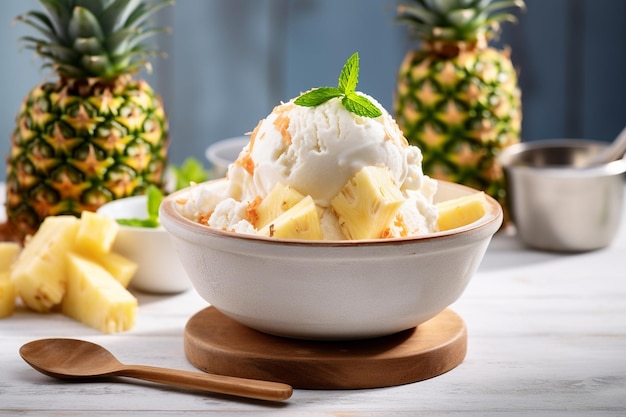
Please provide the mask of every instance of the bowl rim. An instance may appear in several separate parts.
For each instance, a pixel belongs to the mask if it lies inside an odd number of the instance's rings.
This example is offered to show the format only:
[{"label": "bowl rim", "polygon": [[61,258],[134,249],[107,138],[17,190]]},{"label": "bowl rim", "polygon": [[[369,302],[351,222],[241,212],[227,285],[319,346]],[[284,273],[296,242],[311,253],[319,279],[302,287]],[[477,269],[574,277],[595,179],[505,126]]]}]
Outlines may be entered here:
[{"label": "bowl rim", "polygon": [[226,149],[237,149],[237,154],[250,142],[250,137],[245,135],[241,135],[220,140],[219,140],[207,146],[205,150],[205,158],[211,163],[215,165],[218,164],[226,167],[234,161],[221,157],[220,152]]},{"label": "bowl rim", "polygon": [[550,139],[543,139],[516,143],[502,150],[496,159],[505,171],[513,170],[528,173],[536,173],[539,175],[565,176],[578,178],[585,177],[610,176],[619,175],[626,172],[626,155],[622,158],[605,164],[586,167],[579,167],[567,165],[554,165],[536,166],[525,164],[518,164],[514,161],[519,156],[527,152],[542,149],[557,148],[561,148],[565,147],[574,149],[592,147],[605,148],[610,145],[608,142],[590,139],[560,138],[554,138]]},{"label": "bowl rim", "polygon": [[[176,200],[190,191],[191,187],[187,187],[166,196],[163,200],[159,209],[159,216],[162,225],[169,232],[168,223],[175,224],[188,231],[202,235],[233,239],[253,243],[268,245],[318,247],[341,247],[384,246],[421,241],[431,241],[444,239],[448,237],[455,237],[492,226],[497,229],[501,226],[504,217],[501,205],[492,197],[485,192],[485,197],[488,204],[487,214],[474,222],[454,229],[415,236],[392,238],[357,240],[309,240],[274,238],[226,231],[202,225],[181,215],[176,208]],[[447,181],[437,180],[437,182],[451,188],[458,188],[466,191],[481,192],[473,188],[460,184]],[[201,185],[225,181],[225,177],[197,184]]]}]

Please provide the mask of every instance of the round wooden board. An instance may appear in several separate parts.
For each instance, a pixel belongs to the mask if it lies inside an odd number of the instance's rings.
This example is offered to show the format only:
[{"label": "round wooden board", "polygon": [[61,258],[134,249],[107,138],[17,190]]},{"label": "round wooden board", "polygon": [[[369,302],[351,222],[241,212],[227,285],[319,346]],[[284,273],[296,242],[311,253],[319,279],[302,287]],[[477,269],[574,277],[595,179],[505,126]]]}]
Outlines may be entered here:
[{"label": "round wooden board", "polygon": [[190,363],[202,371],[219,374],[287,383],[295,388],[312,389],[355,389],[394,386],[423,380],[437,376],[454,368],[464,360],[467,347],[467,335],[465,323],[456,313],[448,309],[416,328],[381,338],[346,341],[316,341],[284,338],[266,334],[237,323],[211,306],[193,315],[186,325],[184,336],[184,347],[186,356]]}]

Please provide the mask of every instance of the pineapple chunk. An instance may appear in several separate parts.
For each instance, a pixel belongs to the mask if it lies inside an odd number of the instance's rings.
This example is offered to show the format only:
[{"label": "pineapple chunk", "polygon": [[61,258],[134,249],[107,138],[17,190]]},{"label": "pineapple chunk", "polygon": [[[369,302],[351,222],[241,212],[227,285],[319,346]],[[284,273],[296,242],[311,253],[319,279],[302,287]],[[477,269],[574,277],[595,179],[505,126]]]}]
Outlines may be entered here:
[{"label": "pineapple chunk", "polygon": [[398,186],[391,176],[391,171],[385,167],[367,166],[362,169],[349,180],[344,187],[330,202],[331,206],[337,215],[341,229],[346,237],[354,240],[380,238],[390,226],[404,201],[404,198]]},{"label": "pineapple chunk", "polygon": [[88,211],[84,211],[81,215],[80,224],[76,237],[76,247],[84,254],[94,256],[99,254],[108,253],[111,249],[119,229],[119,226],[115,219],[92,212]]},{"label": "pineapple chunk", "polygon": [[12,265],[21,249],[20,244],[13,242],[0,242],[0,271],[9,271]]},{"label": "pineapple chunk", "polygon": [[137,299],[130,293],[108,272],[100,265],[77,254],[69,253],[67,257],[68,265],[68,279],[67,292],[61,304],[61,309],[63,313],[104,333],[111,333],[129,330],[134,326],[138,306]]},{"label": "pineapple chunk", "polygon": [[103,267],[123,286],[127,287],[139,267],[136,263],[128,259],[123,256],[113,252],[110,252],[105,254],[99,255],[95,258],[93,260]]},{"label": "pineapple chunk", "polygon": [[13,314],[15,304],[16,296],[16,292],[15,287],[11,279],[8,271],[0,271],[0,318],[8,317]]},{"label": "pineapple chunk", "polygon": [[261,229],[271,222],[273,220],[306,197],[292,188],[281,183],[277,183],[267,196],[263,200],[259,205],[256,211],[258,218],[255,225],[257,229]]},{"label": "pineapple chunk", "polygon": [[29,240],[14,262],[11,272],[11,279],[15,285],[18,294],[27,306],[38,312],[48,312],[54,306],[60,303],[65,293],[67,280],[66,271],[66,254],[72,249],[79,226],[79,221],[75,216],[51,216],[46,218],[35,235]]},{"label": "pineapple chunk", "polygon": [[466,196],[442,202],[436,205],[438,212],[438,226],[440,231],[444,231],[460,227],[471,223],[479,219],[486,214],[487,204],[484,192],[478,192],[473,194]]},{"label": "pineapple chunk", "polygon": [[311,196],[306,196],[291,208],[280,215],[269,224],[259,230],[259,234],[266,236],[279,238],[311,240],[319,240],[323,239],[322,229],[320,223],[320,215],[318,209]]}]

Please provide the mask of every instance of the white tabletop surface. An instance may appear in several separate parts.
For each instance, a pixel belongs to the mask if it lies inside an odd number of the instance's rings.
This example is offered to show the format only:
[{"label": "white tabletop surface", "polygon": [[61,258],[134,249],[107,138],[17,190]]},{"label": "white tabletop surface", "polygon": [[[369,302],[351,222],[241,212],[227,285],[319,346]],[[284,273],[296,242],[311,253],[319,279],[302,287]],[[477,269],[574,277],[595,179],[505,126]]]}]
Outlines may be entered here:
[{"label": "white tabletop surface", "polygon": [[535,251],[524,248],[513,235],[502,233],[495,237],[478,272],[461,298],[451,308],[465,320],[468,330],[468,349],[466,359],[450,372],[428,380],[396,387],[360,390],[296,390],[288,401],[278,404],[188,391],[127,379],[109,380],[90,383],[73,383],[58,381],[36,372],[19,357],[18,350],[22,344],[39,338],[54,337],[80,338],[102,344],[126,364],[148,364],[196,371],[183,353],[183,331],[188,318],[208,305],[192,290],[173,296],[159,296],[136,293],[140,304],[136,327],[127,333],[106,336],[59,314],[41,315],[19,306],[12,317],[0,320],[0,416],[163,416],[184,415],[223,416],[345,416],[626,416],[626,221],[623,221],[617,237],[610,247],[588,253],[565,255]]}]

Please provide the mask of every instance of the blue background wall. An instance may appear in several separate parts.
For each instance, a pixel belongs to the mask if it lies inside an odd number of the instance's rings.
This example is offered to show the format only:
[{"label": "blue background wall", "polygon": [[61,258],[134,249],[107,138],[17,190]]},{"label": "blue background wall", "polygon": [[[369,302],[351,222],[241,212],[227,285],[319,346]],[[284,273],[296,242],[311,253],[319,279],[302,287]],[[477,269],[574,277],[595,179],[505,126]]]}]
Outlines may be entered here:
[{"label": "blue background wall", "polygon": [[[280,101],[285,101],[314,86],[333,85],[346,58],[357,50],[361,57],[361,73],[359,88],[375,97],[390,111],[396,73],[405,53],[413,44],[408,38],[406,28],[394,22],[397,0],[178,0],[174,7],[163,10],[157,17],[158,22],[172,27],[172,34],[159,36],[158,42],[169,58],[154,60],[152,74],[143,74],[163,97],[170,117],[172,138],[171,161],[179,164],[189,154],[202,159],[206,145],[218,140],[248,132]],[[524,109],[523,140],[557,137],[592,138],[610,141],[626,124],[626,0],[527,0],[527,11],[519,14],[519,24],[505,24],[499,43],[511,46],[513,62],[519,67]],[[39,7],[36,0],[3,0],[0,4],[0,151],[4,160],[8,150],[14,116],[27,92],[49,74],[39,69],[40,62],[29,50],[19,51],[17,38],[34,32],[24,24],[11,25],[13,17],[27,10]],[[0,180],[5,177],[1,167]]]}]

